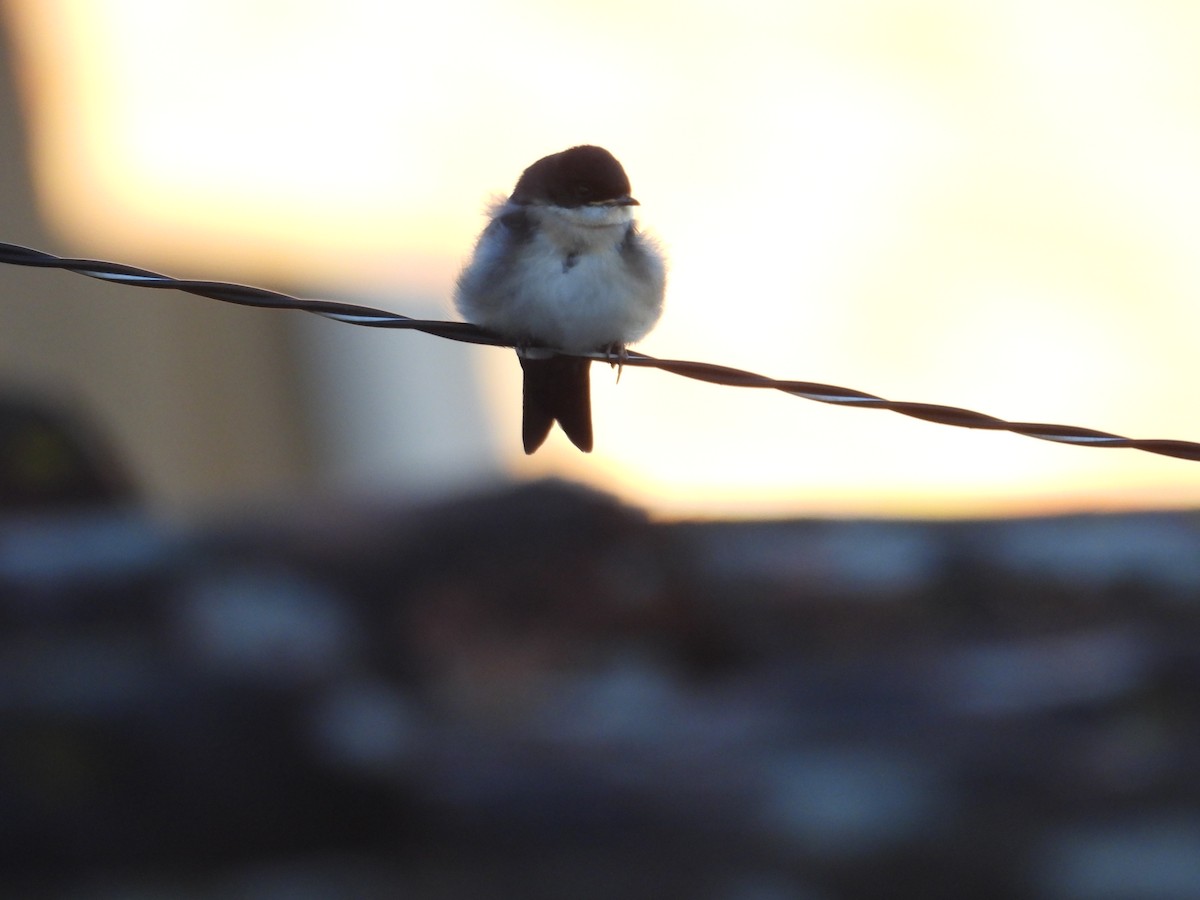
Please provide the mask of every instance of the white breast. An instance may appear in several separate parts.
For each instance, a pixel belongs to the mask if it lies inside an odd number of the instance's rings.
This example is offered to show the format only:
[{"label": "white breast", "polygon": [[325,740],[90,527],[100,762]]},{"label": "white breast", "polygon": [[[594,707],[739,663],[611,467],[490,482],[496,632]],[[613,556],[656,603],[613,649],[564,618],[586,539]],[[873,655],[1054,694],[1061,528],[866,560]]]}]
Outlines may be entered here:
[{"label": "white breast", "polygon": [[530,240],[517,243],[503,229],[491,228],[481,236],[474,257],[460,277],[455,301],[464,318],[518,340],[529,340],[572,351],[594,350],[638,340],[651,330],[661,312],[665,273],[661,253],[645,236],[634,233],[631,246],[621,249],[631,222],[629,207],[588,207],[572,210],[549,207],[530,208],[536,227]]}]

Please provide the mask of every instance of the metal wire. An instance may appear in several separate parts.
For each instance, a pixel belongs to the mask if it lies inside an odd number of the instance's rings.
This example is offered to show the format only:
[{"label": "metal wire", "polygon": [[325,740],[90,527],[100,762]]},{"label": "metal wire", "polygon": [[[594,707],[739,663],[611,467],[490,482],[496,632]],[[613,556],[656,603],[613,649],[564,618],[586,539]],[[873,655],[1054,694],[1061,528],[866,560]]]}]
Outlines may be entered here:
[{"label": "metal wire", "polygon": [[[1133,439],[1093,429],[1042,423],[1012,422],[970,410],[944,405],[890,400],[853,389],[811,382],[775,379],[739,369],[698,362],[660,359],[630,351],[620,361],[604,353],[570,354],[587,358],[637,367],[655,368],[689,378],[719,385],[777,390],[802,398],[828,404],[886,410],[930,422],[957,427],[1010,432],[1042,440],[1088,447],[1125,448],[1200,462],[1200,443],[1161,439]],[[468,323],[416,319],[382,310],[338,302],[298,298],[266,289],[216,281],[176,279],[147,270],[105,261],[66,258],[0,241],[0,262],[23,266],[61,269],[101,280],[138,287],[172,289],[243,306],[304,311],[349,324],[372,327],[407,329],[461,342],[504,347],[515,347],[512,341]]]}]

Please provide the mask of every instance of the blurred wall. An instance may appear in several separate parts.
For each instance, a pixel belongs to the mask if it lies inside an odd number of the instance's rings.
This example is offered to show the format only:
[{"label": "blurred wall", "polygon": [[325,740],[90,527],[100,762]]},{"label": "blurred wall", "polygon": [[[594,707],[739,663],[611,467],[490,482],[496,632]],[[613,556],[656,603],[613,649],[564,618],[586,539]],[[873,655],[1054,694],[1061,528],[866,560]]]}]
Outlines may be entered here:
[{"label": "blurred wall", "polygon": [[[54,270],[0,266],[0,392],[35,393],[75,405],[109,435],[151,504],[170,513],[185,513],[238,498],[289,493],[309,485],[314,469],[300,403],[289,322],[277,313],[230,307],[172,292],[137,291]],[[0,159],[0,240],[71,256],[73,249],[58,242],[40,220],[30,181],[20,88],[20,49],[0,16]]]}]

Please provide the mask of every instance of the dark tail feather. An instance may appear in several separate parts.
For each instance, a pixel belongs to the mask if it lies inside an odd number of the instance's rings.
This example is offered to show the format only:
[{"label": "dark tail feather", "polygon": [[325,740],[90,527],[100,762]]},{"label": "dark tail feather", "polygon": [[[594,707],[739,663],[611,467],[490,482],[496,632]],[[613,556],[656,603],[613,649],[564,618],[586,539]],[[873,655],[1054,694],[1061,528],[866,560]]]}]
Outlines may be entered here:
[{"label": "dark tail feather", "polygon": [[556,420],[576,447],[585,452],[591,452],[593,444],[590,404],[590,360],[566,356],[553,356],[546,359],[520,358],[524,374],[523,401],[523,441],[526,454],[531,454],[542,445]]}]

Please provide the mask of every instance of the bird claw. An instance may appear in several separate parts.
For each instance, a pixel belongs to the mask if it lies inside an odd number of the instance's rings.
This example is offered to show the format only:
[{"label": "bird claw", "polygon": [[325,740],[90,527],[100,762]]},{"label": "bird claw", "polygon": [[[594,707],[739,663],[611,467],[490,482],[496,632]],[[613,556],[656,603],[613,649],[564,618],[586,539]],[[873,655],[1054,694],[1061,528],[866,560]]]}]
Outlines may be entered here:
[{"label": "bird claw", "polygon": [[603,350],[607,357],[610,367],[615,367],[617,370],[617,383],[619,384],[620,378],[625,364],[628,359],[628,352],[626,346],[622,343],[618,342],[614,342],[607,345]]}]

